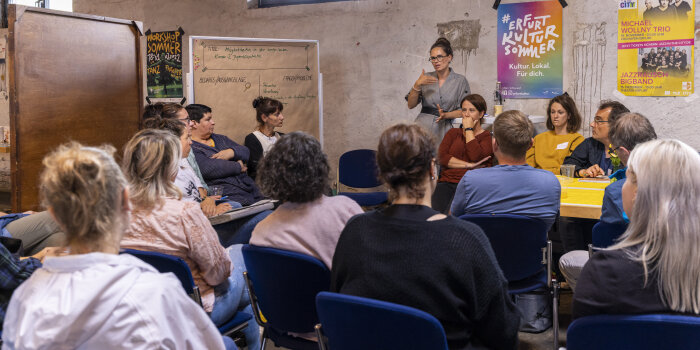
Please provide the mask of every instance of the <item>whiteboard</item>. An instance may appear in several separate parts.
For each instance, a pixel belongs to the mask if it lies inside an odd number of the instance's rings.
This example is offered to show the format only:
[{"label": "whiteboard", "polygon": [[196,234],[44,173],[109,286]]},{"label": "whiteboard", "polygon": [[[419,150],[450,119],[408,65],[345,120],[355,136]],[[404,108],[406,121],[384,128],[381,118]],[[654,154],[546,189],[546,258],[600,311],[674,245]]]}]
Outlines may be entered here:
[{"label": "whiteboard", "polygon": [[257,125],[252,101],[259,96],[270,97],[281,101],[284,105],[283,114],[285,118],[282,127],[276,130],[281,132],[304,131],[316,137],[323,144],[322,133],[322,99],[321,76],[319,70],[319,49],[317,40],[271,39],[199,36],[189,36],[190,55],[189,100],[193,103],[205,104],[212,108],[215,124],[215,133],[224,134],[242,145],[245,136],[253,131]]}]

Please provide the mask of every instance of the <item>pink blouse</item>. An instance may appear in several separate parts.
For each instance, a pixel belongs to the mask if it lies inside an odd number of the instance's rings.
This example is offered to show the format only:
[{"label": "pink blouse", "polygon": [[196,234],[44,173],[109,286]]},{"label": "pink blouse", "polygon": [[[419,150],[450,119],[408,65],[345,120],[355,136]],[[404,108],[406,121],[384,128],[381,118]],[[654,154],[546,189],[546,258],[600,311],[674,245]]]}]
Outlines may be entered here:
[{"label": "pink blouse", "polygon": [[204,310],[208,312],[212,311],[215,298],[213,287],[223,282],[229,277],[233,267],[225,248],[219,243],[218,236],[208,220],[203,213],[198,203],[181,201],[173,198],[165,198],[162,206],[155,208],[151,211],[133,210],[128,228],[121,242],[122,248],[126,248],[164,253],[182,258],[190,267],[195,283],[200,289]]}]

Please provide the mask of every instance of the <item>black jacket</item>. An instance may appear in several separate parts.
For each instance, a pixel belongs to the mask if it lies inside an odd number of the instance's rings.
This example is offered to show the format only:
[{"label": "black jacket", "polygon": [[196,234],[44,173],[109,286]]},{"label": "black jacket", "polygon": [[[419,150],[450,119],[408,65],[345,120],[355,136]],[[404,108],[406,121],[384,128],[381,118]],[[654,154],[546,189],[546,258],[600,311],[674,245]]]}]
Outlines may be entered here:
[{"label": "black jacket", "polygon": [[570,156],[566,157],[563,164],[571,164],[575,165],[575,177],[579,177],[579,171],[582,169],[587,169],[595,164],[599,164],[600,160],[605,152],[605,146],[600,142],[591,137],[589,137],[576,147]]}]

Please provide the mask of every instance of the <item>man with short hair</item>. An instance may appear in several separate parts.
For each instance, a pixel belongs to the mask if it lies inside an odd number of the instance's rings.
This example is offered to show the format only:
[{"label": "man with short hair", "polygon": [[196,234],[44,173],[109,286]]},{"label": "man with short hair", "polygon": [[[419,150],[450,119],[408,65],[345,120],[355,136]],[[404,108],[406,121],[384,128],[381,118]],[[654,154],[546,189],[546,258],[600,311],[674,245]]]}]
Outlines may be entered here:
[{"label": "man with short hair", "polygon": [[607,153],[607,148],[610,143],[608,135],[609,123],[615,118],[621,114],[630,111],[622,103],[615,101],[601,101],[594,119],[590,124],[592,131],[592,136],[586,139],[578,146],[574,150],[570,156],[566,157],[563,164],[571,164],[575,165],[575,177],[594,177],[607,174],[608,170],[612,171],[612,165]]},{"label": "man with short hair", "polygon": [[455,216],[466,214],[515,214],[542,220],[548,228],[554,223],[559,209],[561,188],[558,180],[551,172],[529,166],[526,161],[526,154],[533,141],[534,127],[526,115],[519,111],[512,110],[501,113],[496,119],[493,125],[494,136],[492,140],[493,150],[499,164],[493,167],[468,171],[459,182],[451,207],[451,214]]},{"label": "man with short hair", "polygon": [[[626,165],[630,154],[636,145],[658,138],[650,121],[641,114],[628,112],[618,116],[610,126],[609,136],[613,146],[622,164]],[[600,221],[611,224],[626,224],[627,220],[622,205],[622,187],[625,181],[624,169],[621,169],[617,176],[618,180],[607,186],[605,191]],[[588,259],[588,252],[584,250],[575,250],[567,253],[561,257],[559,263],[561,271],[572,289],[575,290],[576,282],[581,271]]]},{"label": "man with short hair", "polygon": [[[645,142],[656,139],[657,136],[653,127],[648,119],[642,115],[637,113],[623,113],[610,127],[609,135],[611,143],[615,152],[623,165],[626,165],[630,154],[636,145]],[[612,224],[626,224],[624,212],[622,206],[621,190],[626,178],[624,168],[615,173],[618,180],[607,186],[605,190],[601,217],[600,221]]]}]

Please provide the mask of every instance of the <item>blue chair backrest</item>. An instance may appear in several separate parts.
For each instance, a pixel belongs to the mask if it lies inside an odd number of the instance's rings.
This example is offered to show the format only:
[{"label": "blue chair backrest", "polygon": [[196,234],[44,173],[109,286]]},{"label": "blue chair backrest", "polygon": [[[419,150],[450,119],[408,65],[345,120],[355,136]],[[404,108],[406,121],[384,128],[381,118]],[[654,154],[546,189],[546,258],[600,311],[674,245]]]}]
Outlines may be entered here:
[{"label": "blue chair backrest", "polygon": [[633,349],[637,350],[680,349],[700,349],[700,317],[673,315],[602,315],[590,316],[577,319],[567,328],[567,350],[580,350],[587,349],[606,350]]},{"label": "blue chair backrest", "polygon": [[501,214],[497,215],[485,214],[465,214],[459,218],[477,224],[484,232],[488,238],[501,268],[506,278],[510,282],[522,280],[535,275],[547,267],[543,263],[543,257],[542,248],[547,248],[547,227],[543,221],[518,215]]},{"label": "blue chair backrest", "polygon": [[280,331],[301,333],[306,332],[313,332],[314,327],[318,322],[315,304],[315,297],[318,292],[328,290],[330,286],[330,272],[323,262],[308,255],[282,250],[248,245],[244,245],[242,251],[247,270],[248,277],[252,283],[254,293],[257,299],[260,310],[270,326]]},{"label": "blue chair backrest", "polygon": [[346,186],[357,188],[370,188],[382,185],[378,178],[378,173],[376,159],[376,151],[368,149],[359,149],[346,152],[340,156],[338,170],[340,183]]},{"label": "blue chair backrest", "polygon": [[188,295],[194,294],[194,288],[195,284],[189,267],[185,261],[178,257],[162,253],[129,249],[123,249],[121,253],[126,253],[134,256],[153,266],[157,270],[162,273],[171,272],[177,277]]},{"label": "blue chair backrest", "polygon": [[598,248],[606,248],[612,245],[617,238],[624,233],[627,227],[627,224],[614,224],[599,222],[594,225],[592,232],[592,241],[593,247]]},{"label": "blue chair backrest", "polygon": [[329,349],[335,350],[366,349],[400,350],[409,349],[447,349],[447,342],[443,327],[435,317],[423,311],[410,307],[382,301],[360,297],[327,292],[320,292],[316,299],[317,307],[323,333],[328,337]]}]

